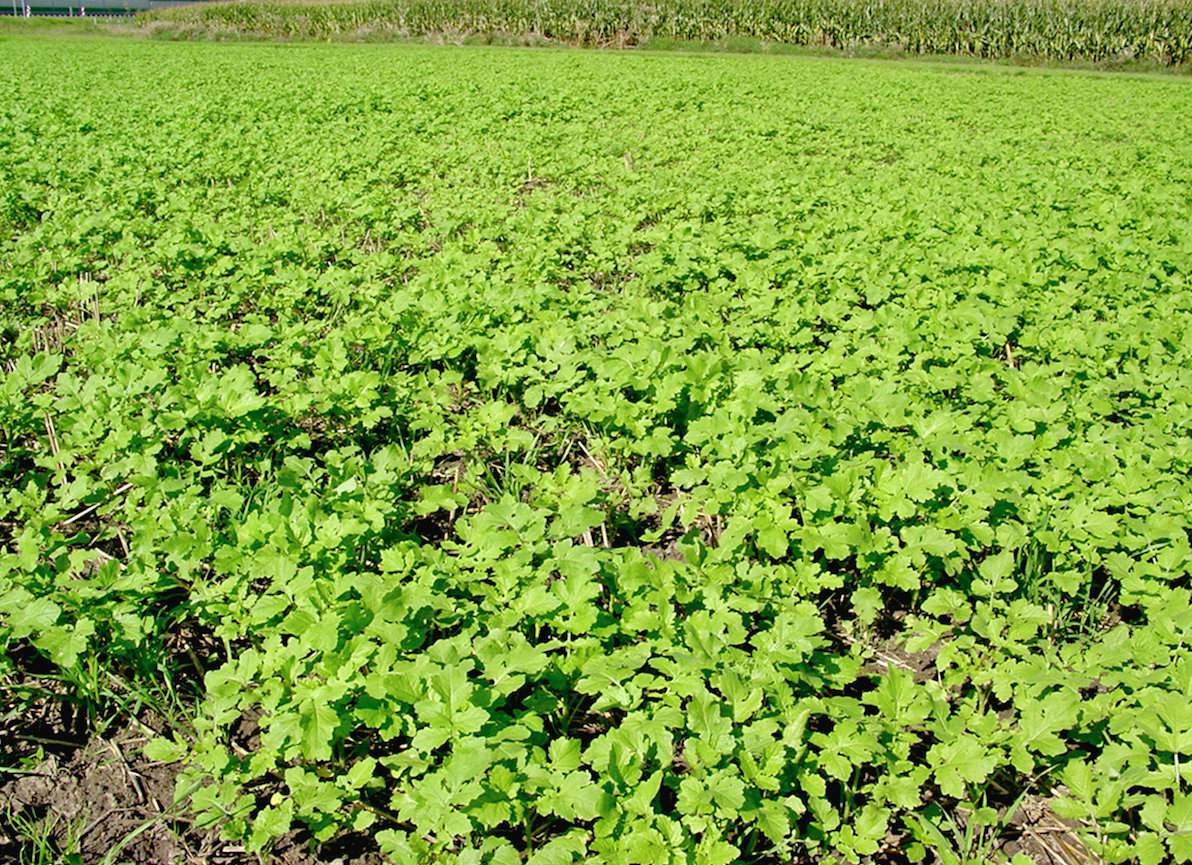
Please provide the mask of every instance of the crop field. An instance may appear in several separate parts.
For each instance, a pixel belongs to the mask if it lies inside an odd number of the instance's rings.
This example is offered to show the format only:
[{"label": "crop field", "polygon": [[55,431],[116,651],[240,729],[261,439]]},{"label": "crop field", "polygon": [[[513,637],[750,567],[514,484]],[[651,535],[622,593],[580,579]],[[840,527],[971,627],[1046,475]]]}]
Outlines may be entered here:
[{"label": "crop field", "polygon": [[1125,65],[1183,66],[1192,65],[1192,0],[223,0],[154,11],[140,18],[146,31],[173,38],[383,39],[404,36],[531,38],[559,41],[573,45],[628,46],[671,40],[755,48],[769,44],[824,47],[839,51],[879,51]]},{"label": "crop field", "polygon": [[1186,67],[1192,65],[1192,1],[1182,0],[225,0],[156,11],[140,17],[144,30],[173,38],[218,38],[382,39],[403,36],[530,38],[580,45],[648,45],[671,41],[720,44],[727,46],[801,45],[848,51],[883,51],[1069,62]]},{"label": "crop field", "polygon": [[[0,516],[0,861],[75,863],[297,861],[472,865],[682,865],[1179,863],[1192,860],[1192,81],[1151,77],[810,58],[375,45],[242,45],[8,36],[0,40]],[[116,805],[50,813],[74,737],[128,745],[105,763],[156,809],[126,825]],[[204,838],[187,857],[147,846]]]}]

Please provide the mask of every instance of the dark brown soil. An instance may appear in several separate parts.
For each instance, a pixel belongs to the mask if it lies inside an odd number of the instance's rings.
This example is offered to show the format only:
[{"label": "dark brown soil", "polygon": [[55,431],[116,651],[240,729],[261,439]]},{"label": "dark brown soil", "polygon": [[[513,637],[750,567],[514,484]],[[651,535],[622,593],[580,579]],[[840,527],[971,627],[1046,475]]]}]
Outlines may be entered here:
[{"label": "dark brown soil", "polygon": [[3,770],[0,779],[0,862],[43,861],[32,857],[36,848],[31,833],[48,838],[54,859],[68,865],[99,865],[107,856],[112,865],[322,865],[379,865],[382,859],[374,852],[352,851],[350,842],[315,854],[298,835],[284,840],[272,854],[263,858],[245,851],[241,845],[221,839],[216,831],[193,827],[184,806],[174,804],[174,791],[179,765],[149,762],[139,753],[153,731],[139,722],[103,735],[93,735],[72,751],[66,738],[33,769]]},{"label": "dark brown soil", "polygon": [[113,862],[168,863],[210,862],[219,851],[216,841],[187,836],[189,826],[172,803],[177,767],[146,762],[139,753],[147,734],[128,728],[110,736],[95,736],[68,756],[49,754],[39,766],[6,782],[0,789],[0,859],[17,859],[22,847],[29,848],[28,826],[40,823],[65,861],[98,862],[119,846]]},{"label": "dark brown soil", "polygon": [[921,683],[936,678],[935,661],[942,647],[939,643],[933,645],[922,651],[910,652],[905,649],[898,638],[893,636],[875,641],[872,647],[872,659],[863,670],[868,673],[880,675],[892,666],[899,667],[912,673],[915,681]]}]

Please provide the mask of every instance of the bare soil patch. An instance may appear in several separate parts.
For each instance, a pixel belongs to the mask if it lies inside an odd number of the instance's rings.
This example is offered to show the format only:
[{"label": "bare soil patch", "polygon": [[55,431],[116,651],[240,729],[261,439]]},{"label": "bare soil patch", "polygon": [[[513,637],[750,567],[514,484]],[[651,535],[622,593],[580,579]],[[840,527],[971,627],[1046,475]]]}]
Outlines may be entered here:
[{"label": "bare soil patch", "polygon": [[153,732],[148,724],[133,722],[121,729],[91,736],[71,751],[69,738],[55,739],[63,745],[47,754],[33,769],[7,770],[0,778],[0,863],[28,860],[36,847],[35,837],[62,862],[81,865],[109,864],[137,865],[261,865],[262,861],[282,865],[380,865],[380,855],[346,839],[321,851],[312,851],[306,840],[297,832],[283,839],[271,855],[261,858],[246,851],[242,845],[222,839],[213,829],[194,827],[183,804],[174,803],[174,792],[180,765],[149,762],[140,751]]}]

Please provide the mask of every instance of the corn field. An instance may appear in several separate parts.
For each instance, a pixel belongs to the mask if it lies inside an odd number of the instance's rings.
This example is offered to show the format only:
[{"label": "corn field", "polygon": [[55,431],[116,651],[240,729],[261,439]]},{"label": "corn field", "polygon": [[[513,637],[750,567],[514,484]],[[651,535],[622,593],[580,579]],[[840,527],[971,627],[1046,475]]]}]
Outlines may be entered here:
[{"label": "corn field", "polygon": [[235,0],[153,12],[144,21],[158,29],[298,38],[327,38],[376,33],[411,34],[525,34],[577,45],[630,45],[653,39],[711,42],[742,37],[784,44],[838,48],[883,47],[919,54],[954,54],[990,58],[1020,57],[1089,61],[1142,60],[1177,66],[1192,61],[1192,3],[1185,0],[854,0],[480,0],[376,0],[330,4],[250,2]]}]

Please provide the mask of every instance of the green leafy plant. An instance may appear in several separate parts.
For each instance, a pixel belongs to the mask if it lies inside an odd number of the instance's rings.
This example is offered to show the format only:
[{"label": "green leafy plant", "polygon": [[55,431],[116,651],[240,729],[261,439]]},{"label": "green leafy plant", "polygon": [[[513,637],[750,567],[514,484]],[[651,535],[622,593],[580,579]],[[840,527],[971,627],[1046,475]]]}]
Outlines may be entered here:
[{"label": "green leafy plant", "polygon": [[1192,92],[1182,81],[781,58],[329,45],[262,46],[81,39],[67,53],[41,38],[9,38],[0,81],[0,696],[7,716],[30,699],[68,699],[94,719],[159,707],[148,759],[183,762],[179,808],[265,857],[282,837],[320,844],[355,832],[397,864],[889,862],[904,849],[955,864],[1003,858],[1016,796],[1040,795],[1105,862],[1186,861],[1189,799],[1192,343],[1192,228],[1187,220]]}]

